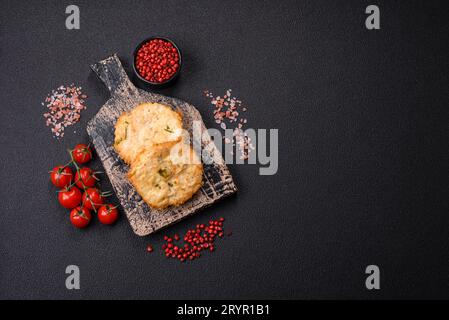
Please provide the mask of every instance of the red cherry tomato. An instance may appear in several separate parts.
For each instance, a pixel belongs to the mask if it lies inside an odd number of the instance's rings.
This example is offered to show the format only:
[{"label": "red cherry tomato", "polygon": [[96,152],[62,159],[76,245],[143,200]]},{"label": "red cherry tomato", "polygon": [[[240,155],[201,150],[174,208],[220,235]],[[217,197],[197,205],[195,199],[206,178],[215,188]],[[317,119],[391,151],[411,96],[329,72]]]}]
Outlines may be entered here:
[{"label": "red cherry tomato", "polygon": [[77,144],[72,152],[73,159],[78,163],[83,164],[89,162],[92,158],[92,152],[89,146],[88,146],[84,144]]},{"label": "red cherry tomato", "polygon": [[59,192],[58,197],[59,203],[64,207],[70,209],[77,207],[81,202],[82,198],[82,194],[80,190],[77,187],[73,186],[74,187],[64,189]]},{"label": "red cherry tomato", "polygon": [[103,224],[109,225],[114,223],[118,218],[118,212],[117,208],[109,204],[105,204],[107,205],[102,205],[98,211],[98,215],[99,221]]},{"label": "red cherry tomato", "polygon": [[87,208],[83,207],[75,207],[70,213],[70,220],[72,224],[73,225],[78,228],[85,228],[90,223],[91,219],[91,214],[90,212]]},{"label": "red cherry tomato", "polygon": [[76,173],[75,178],[76,184],[80,189],[84,189],[84,185],[86,187],[92,187],[94,186],[97,179],[94,174],[93,170],[87,167],[79,168],[79,172]]},{"label": "red cherry tomato", "polygon": [[58,166],[54,168],[53,169],[50,174],[50,179],[53,184],[54,185],[59,188],[63,188],[68,186],[70,185],[72,180],[73,180],[73,174],[70,168],[68,167],[62,166]]},{"label": "red cherry tomato", "polygon": [[83,203],[84,207],[89,208],[87,209],[93,210],[94,208],[97,209],[104,203],[104,199],[100,191],[96,188],[89,188],[84,192],[83,197]]}]

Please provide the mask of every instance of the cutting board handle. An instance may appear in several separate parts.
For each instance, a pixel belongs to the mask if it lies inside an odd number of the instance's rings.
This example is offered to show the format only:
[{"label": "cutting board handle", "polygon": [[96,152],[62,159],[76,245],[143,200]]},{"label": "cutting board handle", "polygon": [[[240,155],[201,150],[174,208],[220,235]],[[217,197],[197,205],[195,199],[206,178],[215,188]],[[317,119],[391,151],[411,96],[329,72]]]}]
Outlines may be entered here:
[{"label": "cutting board handle", "polygon": [[133,85],[125,71],[116,53],[107,58],[98,62],[98,63],[91,65],[91,68],[103,82],[109,90],[111,95],[122,94],[128,94],[133,93],[138,94],[137,88]]}]

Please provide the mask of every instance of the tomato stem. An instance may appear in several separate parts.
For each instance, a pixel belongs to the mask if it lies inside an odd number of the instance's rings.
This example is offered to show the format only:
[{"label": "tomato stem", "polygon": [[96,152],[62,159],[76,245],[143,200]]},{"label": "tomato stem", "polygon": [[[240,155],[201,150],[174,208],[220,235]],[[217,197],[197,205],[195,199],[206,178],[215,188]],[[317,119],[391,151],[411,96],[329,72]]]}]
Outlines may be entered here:
[{"label": "tomato stem", "polygon": [[[68,151],[71,160],[66,164],[64,165],[62,169],[63,169],[73,164],[74,168],[75,166],[76,175],[74,176],[78,175],[78,179],[76,180],[71,184],[67,187],[69,189],[76,185],[77,182],[80,181],[82,185],[83,192],[86,193],[86,190],[89,189],[84,183],[81,177],[80,168],[80,167],[76,161],[74,160],[73,153],[74,150],[68,149]],[[103,204],[98,204],[93,202],[88,193],[86,198],[90,201],[90,202],[94,212],[97,213],[96,205],[97,206],[101,205]],[[100,192],[101,197],[107,197],[112,195],[114,193],[111,191]],[[94,171],[94,173],[92,176],[97,182],[101,180],[94,175],[97,174],[102,174],[105,172],[99,171]],[[92,156],[92,155],[89,149],[91,144],[89,142],[88,147],[84,149]],[[81,203],[81,208],[83,208],[85,203]],[[111,209],[115,209],[119,206],[115,206]]]},{"label": "tomato stem", "polygon": [[[72,152],[74,150],[68,150],[71,158],[71,162],[75,167],[75,169],[78,175],[78,180],[74,182],[75,185],[77,181],[80,181],[83,187],[83,192],[87,192],[86,191],[88,188],[84,183],[81,178],[80,168],[79,167],[75,160],[74,160]],[[87,194],[87,198],[91,203],[92,207],[95,213],[97,213],[97,211],[94,204],[88,195]]]}]

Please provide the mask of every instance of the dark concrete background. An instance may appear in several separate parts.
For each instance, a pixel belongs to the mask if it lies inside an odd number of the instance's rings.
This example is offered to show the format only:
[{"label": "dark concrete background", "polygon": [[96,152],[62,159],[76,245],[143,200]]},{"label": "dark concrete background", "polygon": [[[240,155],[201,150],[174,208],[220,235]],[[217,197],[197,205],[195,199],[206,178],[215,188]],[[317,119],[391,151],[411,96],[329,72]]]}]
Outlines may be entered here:
[{"label": "dark concrete background", "polygon": [[[41,1],[0,1],[1,168],[0,193],[0,298],[170,298],[449,298],[448,163],[449,74],[447,1]],[[233,235],[217,244],[218,250],[188,265],[161,257],[162,232],[142,239],[133,234],[124,215],[115,227],[104,227],[96,221],[85,231],[76,230],[69,224],[68,213],[57,204],[55,190],[48,181],[48,169],[67,160],[66,149],[87,140],[86,123],[108,98],[107,91],[88,66],[116,51],[130,71],[130,54],[136,44],[149,35],[163,35],[174,39],[184,52],[182,76],[174,86],[159,92],[189,101],[199,108],[207,125],[216,128],[207,99],[201,95],[205,88],[220,94],[229,88],[248,105],[248,125],[254,128],[279,128],[280,168],[275,176],[259,176],[257,165],[230,166],[239,188],[239,194],[167,229],[166,233],[183,232],[193,225],[222,215]],[[82,86],[89,97],[82,121],[61,140],[54,140],[44,123],[42,101],[53,88],[73,82]],[[364,289],[365,269],[370,263],[381,267],[381,290],[374,292]],[[371,3],[381,6],[381,31],[368,31],[365,27],[365,7]],[[76,263],[81,269],[81,291],[68,291],[65,287],[65,266]],[[68,32],[65,27],[65,6],[74,3],[81,9],[81,30]],[[152,255],[145,252],[149,242],[158,249]],[[111,188],[103,178],[104,189]],[[97,159],[93,166],[102,168]]]}]

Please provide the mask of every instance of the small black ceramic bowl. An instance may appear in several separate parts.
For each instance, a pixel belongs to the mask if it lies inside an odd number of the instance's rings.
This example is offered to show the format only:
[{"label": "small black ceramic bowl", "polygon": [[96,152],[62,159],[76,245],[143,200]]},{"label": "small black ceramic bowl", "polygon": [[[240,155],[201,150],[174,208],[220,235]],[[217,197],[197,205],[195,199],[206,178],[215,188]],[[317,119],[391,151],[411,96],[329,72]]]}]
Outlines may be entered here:
[{"label": "small black ceramic bowl", "polygon": [[[167,38],[158,36],[154,36],[146,39],[139,43],[139,44],[135,49],[133,53],[133,69],[135,74],[140,81],[146,85],[152,87],[164,87],[174,82],[178,76],[180,72],[182,65],[182,57],[181,52],[178,46],[171,40]],[[136,65],[136,60],[137,54],[140,48],[145,44],[150,41],[155,39],[162,40],[171,43],[177,51],[179,57],[178,68],[176,72],[172,76],[172,77],[163,82],[153,82],[146,79],[138,72]]]}]

